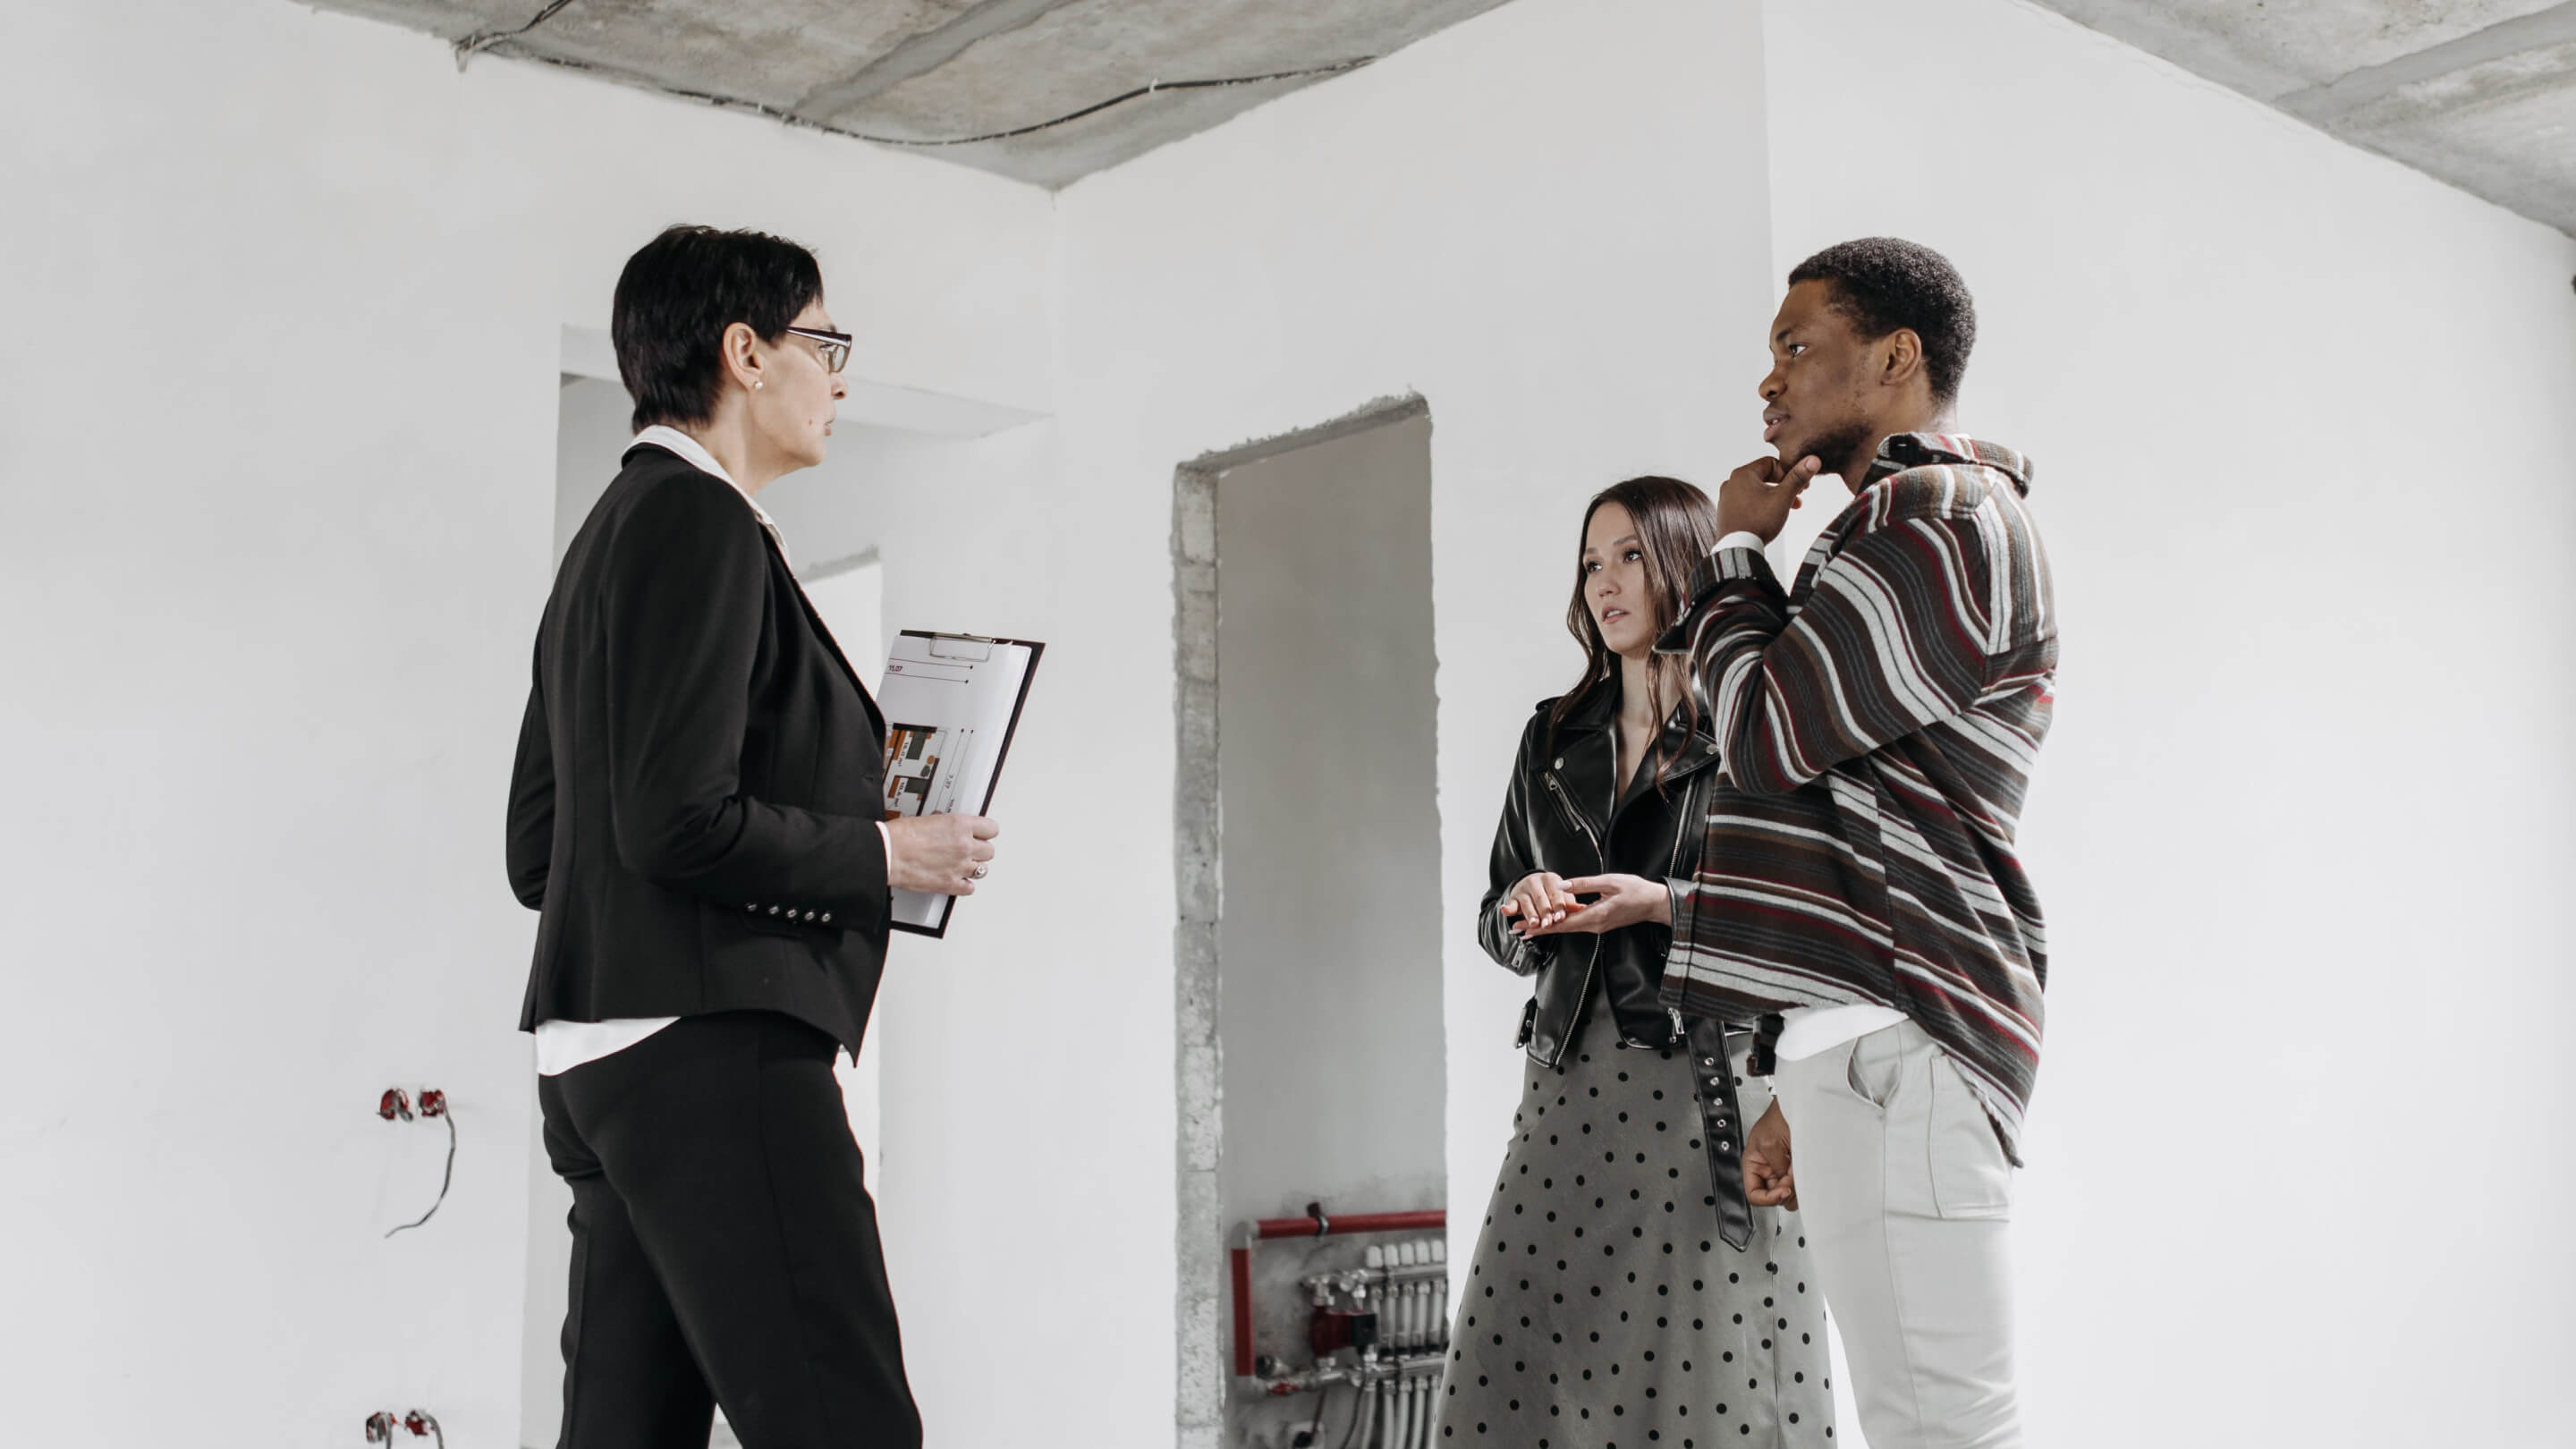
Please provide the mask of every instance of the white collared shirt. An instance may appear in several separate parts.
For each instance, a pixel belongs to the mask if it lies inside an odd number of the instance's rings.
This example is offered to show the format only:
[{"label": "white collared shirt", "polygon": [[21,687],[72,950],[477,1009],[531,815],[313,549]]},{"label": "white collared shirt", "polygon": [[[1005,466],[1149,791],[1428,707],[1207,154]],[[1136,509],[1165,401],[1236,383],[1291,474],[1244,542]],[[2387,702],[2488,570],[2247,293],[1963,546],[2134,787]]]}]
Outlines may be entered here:
[{"label": "white collared shirt", "polygon": [[[534,1030],[538,1074],[552,1076],[628,1048],[679,1020],[675,1017],[613,1019],[597,1022],[551,1020],[539,1023]],[[629,446],[650,445],[666,449],[702,472],[723,480],[738,491],[779,550],[783,560],[789,558],[783,536],[772,518],[697,439],[668,425],[654,425],[640,431]],[[892,860],[890,833],[878,822],[890,868]]]}]

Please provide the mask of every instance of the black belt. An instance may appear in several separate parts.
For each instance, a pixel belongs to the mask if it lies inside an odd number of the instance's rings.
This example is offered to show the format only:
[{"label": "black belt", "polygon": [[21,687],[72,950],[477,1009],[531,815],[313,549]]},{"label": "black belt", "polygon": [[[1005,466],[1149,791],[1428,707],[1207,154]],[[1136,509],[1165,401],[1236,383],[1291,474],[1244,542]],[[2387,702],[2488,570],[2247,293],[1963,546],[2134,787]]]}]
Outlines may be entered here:
[{"label": "black belt", "polygon": [[1748,1028],[1729,1029],[1726,1023],[1708,1018],[1686,1018],[1685,1042],[1687,1046],[1709,1167],[1719,1236],[1739,1253],[1748,1250],[1752,1235],[1751,1209],[1744,1182],[1740,1151],[1750,1124],[1744,1121],[1734,1080],[1729,1038],[1752,1035]]},{"label": "black belt", "polygon": [[[1668,1049],[1686,1051],[1702,1128],[1700,1143],[1709,1161],[1711,1196],[1720,1237],[1739,1252],[1748,1251],[1752,1233],[1751,1207],[1744,1184],[1740,1155],[1750,1124],[1744,1121],[1732,1068],[1732,1050],[1751,1038],[1750,1072],[1767,1076],[1775,1018],[1765,1018],[1764,1029],[1739,1026],[1710,1018],[1685,1018],[1683,1031],[1668,1042]],[[1644,1047],[1647,1043],[1622,1043]]]}]

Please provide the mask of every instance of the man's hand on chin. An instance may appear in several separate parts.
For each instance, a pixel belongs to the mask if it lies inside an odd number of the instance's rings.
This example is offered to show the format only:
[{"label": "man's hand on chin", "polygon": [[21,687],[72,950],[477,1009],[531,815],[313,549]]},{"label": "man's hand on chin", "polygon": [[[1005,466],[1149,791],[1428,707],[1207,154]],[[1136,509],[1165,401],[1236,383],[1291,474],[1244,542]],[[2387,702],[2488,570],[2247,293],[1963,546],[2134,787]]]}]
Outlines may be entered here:
[{"label": "man's hand on chin", "polygon": [[1800,506],[1804,491],[1822,469],[1821,460],[1809,454],[1788,465],[1773,457],[1758,458],[1734,470],[1720,487],[1717,500],[1719,535],[1749,531],[1768,543],[1778,536],[1790,511]]}]

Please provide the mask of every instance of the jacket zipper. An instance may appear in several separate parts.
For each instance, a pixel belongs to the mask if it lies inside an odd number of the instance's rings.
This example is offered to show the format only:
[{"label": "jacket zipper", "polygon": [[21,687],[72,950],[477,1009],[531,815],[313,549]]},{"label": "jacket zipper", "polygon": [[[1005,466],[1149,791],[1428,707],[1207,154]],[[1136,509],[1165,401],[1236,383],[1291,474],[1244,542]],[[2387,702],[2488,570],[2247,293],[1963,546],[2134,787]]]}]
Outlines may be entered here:
[{"label": "jacket zipper", "polygon": [[[1684,1039],[1684,1029],[1681,1015],[1676,1008],[1666,1007],[1672,1026],[1672,1045],[1680,1045]],[[1622,790],[1617,780],[1617,746],[1614,738],[1614,757],[1613,780],[1610,814],[1614,821]],[[1607,871],[1606,852],[1596,842],[1596,857],[1600,860],[1602,871]],[[1677,852],[1683,826],[1677,823],[1675,846]],[[1687,786],[1683,814],[1685,823],[1688,813],[1688,793]],[[1641,760],[1636,767],[1641,770],[1647,761]],[[1590,982],[1587,977],[1586,988],[1588,996]],[[1646,1043],[1634,1043],[1642,1047]]]},{"label": "jacket zipper", "polygon": [[[1561,808],[1595,848],[1595,873],[1606,870],[1606,854],[1598,836],[1580,815],[1554,773],[1551,769],[1544,777],[1551,792],[1558,799]],[[1597,969],[1599,936],[1595,934],[1588,937],[1589,948],[1579,1002],[1588,1001]],[[1571,1043],[1571,1033],[1558,1043],[1555,1055],[1548,1065],[1555,1066]]]},{"label": "jacket zipper", "polygon": [[[1681,845],[1695,815],[1699,816],[1701,829],[1705,829],[1705,809],[1693,809],[1694,801],[1701,799],[1700,782],[1696,772],[1686,786],[1682,808],[1677,813],[1676,831],[1669,862],[1677,868],[1681,862]],[[1681,1046],[1686,1040],[1686,1028],[1683,1016],[1676,1007],[1668,1005],[1666,1010],[1670,1018],[1674,1043]],[[1672,924],[1675,935],[1679,936],[1681,921],[1677,915]],[[1696,876],[1697,864],[1694,860],[1692,874]]]},{"label": "jacket zipper", "polygon": [[1594,847],[1596,859],[1596,870],[1606,868],[1602,845],[1592,828],[1581,816],[1557,778],[1552,769],[1544,777],[1551,792],[1558,798],[1570,821],[1576,825]]}]

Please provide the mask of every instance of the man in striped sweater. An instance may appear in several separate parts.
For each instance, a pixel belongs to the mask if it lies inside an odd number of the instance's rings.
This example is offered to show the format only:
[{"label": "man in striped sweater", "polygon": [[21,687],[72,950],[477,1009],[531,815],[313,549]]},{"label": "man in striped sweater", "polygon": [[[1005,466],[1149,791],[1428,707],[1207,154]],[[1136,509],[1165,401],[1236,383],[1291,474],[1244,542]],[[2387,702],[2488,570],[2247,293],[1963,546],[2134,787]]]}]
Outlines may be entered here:
[{"label": "man in striped sweater", "polygon": [[[1800,1207],[1826,1301],[1840,1323],[1863,1427],[1873,1449],[2000,1449],[2018,1444],[2006,1235],[2019,1127],[2038,1064],[2046,958],[2041,912],[2014,845],[2027,775],[2050,722],[2057,643],[2047,563],[2024,500],[2032,469],[2016,451],[1954,432],[1948,419],[1974,337],[1973,304],[1959,275],[1936,252],[1880,237],[1829,248],[1795,268],[1771,335],[1772,366],[1761,386],[1768,457],[1736,470],[1719,491],[1720,541],[1694,583],[1693,606],[1658,647],[1685,653],[1724,758],[1695,878],[1674,883],[1675,932],[1663,984],[1667,1003],[1689,1013],[1762,1023],[1763,1057],[1776,1057],[1775,1104],[1746,1134],[1744,1164],[1753,1202]],[[1838,473],[1855,497],[1814,543],[1792,589],[1783,592],[1762,552],[1819,474]]]}]

